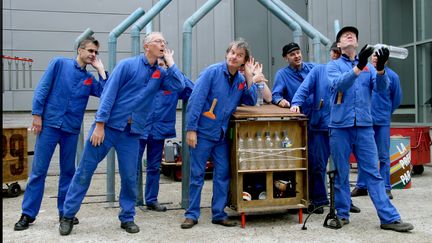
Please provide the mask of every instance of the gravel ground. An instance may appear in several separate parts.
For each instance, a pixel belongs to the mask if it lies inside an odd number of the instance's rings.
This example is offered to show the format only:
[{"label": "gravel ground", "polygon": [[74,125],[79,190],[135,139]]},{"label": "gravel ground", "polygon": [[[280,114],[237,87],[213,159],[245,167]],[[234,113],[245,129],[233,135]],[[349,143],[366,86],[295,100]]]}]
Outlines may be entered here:
[{"label": "gravel ground", "polygon": [[[149,211],[144,208],[137,207],[135,221],[139,226],[141,230],[138,234],[129,234],[120,228],[120,223],[117,217],[119,210],[117,201],[112,205],[106,202],[106,176],[103,164],[99,166],[100,173],[94,175],[90,188],[77,216],[81,223],[75,226],[70,236],[60,236],[58,232],[58,218],[56,206],[56,199],[58,180],[56,171],[58,158],[54,158],[46,182],[45,192],[41,209],[36,221],[27,231],[13,231],[13,225],[20,217],[23,195],[13,198],[2,198],[3,210],[2,224],[3,228],[3,242],[431,242],[432,236],[432,186],[432,169],[430,165],[426,166],[423,175],[412,177],[412,188],[403,190],[393,190],[394,198],[392,202],[398,209],[402,216],[403,220],[413,224],[415,228],[411,233],[400,233],[381,230],[376,212],[369,197],[359,197],[353,198],[353,203],[361,208],[361,213],[351,215],[350,224],[338,230],[326,229],[322,225],[329,209],[322,215],[312,215],[307,222],[307,230],[301,230],[302,225],[298,223],[297,215],[284,212],[270,212],[266,214],[246,215],[246,229],[239,227],[228,228],[211,224],[211,201],[212,183],[211,179],[206,179],[202,194],[201,216],[198,224],[191,229],[185,230],[181,229],[180,225],[183,220],[184,210],[180,207],[181,193],[181,183],[161,175],[161,181],[159,201],[167,206],[169,210],[163,213]],[[31,118],[28,114],[3,114],[3,125],[13,124],[18,125],[23,124],[28,125]],[[236,212],[226,209],[231,219],[240,223],[240,218]],[[86,127],[90,126],[93,113],[88,113],[86,117]],[[354,169],[351,174],[351,181],[354,181],[357,175]],[[116,173],[117,195],[119,191],[119,177]],[[25,181],[20,181],[21,188],[25,189]],[[307,215],[303,216],[304,221]]]}]

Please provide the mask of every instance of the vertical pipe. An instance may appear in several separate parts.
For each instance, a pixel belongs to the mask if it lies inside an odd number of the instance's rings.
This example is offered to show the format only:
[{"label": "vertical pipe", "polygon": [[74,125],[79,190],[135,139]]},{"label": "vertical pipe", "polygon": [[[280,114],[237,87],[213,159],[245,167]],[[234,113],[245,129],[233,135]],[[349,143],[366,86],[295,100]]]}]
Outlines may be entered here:
[{"label": "vertical pipe", "polygon": [[[138,8],[130,15],[111,31],[109,35],[108,46],[108,55],[109,59],[108,62],[109,72],[112,72],[116,64],[116,55],[117,39],[122,33],[145,13],[145,12],[142,8]],[[115,200],[115,152],[113,148],[108,152],[107,159],[107,200],[110,204],[111,208]]]},{"label": "vertical pipe", "polygon": [[[77,144],[76,157],[76,165],[77,167],[79,163],[82,156],[84,145],[84,120],[81,124],[80,134],[79,135]],[[79,45],[81,41],[93,35],[94,33],[94,31],[89,28],[88,28],[76,38],[74,45],[74,51],[76,54]]]},{"label": "vertical pipe", "polygon": [[[182,62],[183,66],[183,71],[187,77],[191,77],[192,48],[192,27],[198,22],[211,10],[222,0],[209,0],[204,4],[193,14],[184,22],[183,27],[183,58]],[[182,116],[183,120],[182,125],[182,154],[183,158],[182,163],[182,197],[181,206],[186,209],[189,205],[189,193],[190,171],[190,167],[189,148],[186,142],[186,134],[185,117],[187,102],[182,104]]]},{"label": "vertical pipe", "polygon": [[149,11],[132,26],[131,31],[131,48],[132,56],[136,56],[140,54],[140,33],[142,29],[146,26],[148,26],[146,30],[148,34],[152,30],[151,21],[151,20],[165,8],[172,0],[161,0],[153,6]]},{"label": "vertical pipe", "polygon": [[30,62],[29,65],[29,84],[30,88],[33,88],[32,81],[32,62]]},{"label": "vertical pipe", "polygon": [[19,87],[19,67],[18,60],[15,60],[15,66],[16,82],[16,88],[18,91]]},{"label": "vertical pipe", "polygon": [[25,72],[26,72],[25,62],[23,61],[21,61],[22,67],[22,76],[23,84],[23,88],[26,88],[26,76]]},{"label": "vertical pipe", "polygon": [[284,23],[292,30],[294,31],[293,34],[293,41],[301,46],[302,32],[300,25],[291,18],[272,2],[269,0],[258,0],[258,2],[262,4],[265,7]]},{"label": "vertical pipe", "polygon": [[12,70],[12,61],[8,59],[8,67],[9,81],[9,85],[8,90],[12,90],[12,75],[13,77]]}]

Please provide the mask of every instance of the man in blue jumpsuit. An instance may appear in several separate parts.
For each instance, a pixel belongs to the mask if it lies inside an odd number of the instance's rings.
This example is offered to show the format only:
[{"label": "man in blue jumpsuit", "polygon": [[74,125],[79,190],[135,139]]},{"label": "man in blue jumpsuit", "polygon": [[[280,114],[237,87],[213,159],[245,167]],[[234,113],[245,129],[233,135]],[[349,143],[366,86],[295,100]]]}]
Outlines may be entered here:
[{"label": "man in blue jumpsuit", "polygon": [[[324,213],[323,205],[328,205],[327,190],[325,184],[325,180],[327,164],[330,154],[328,126],[330,115],[330,92],[329,83],[327,77],[327,64],[319,64],[310,71],[305,80],[300,86],[296,92],[292,101],[291,111],[297,113],[301,112],[300,108],[310,95],[313,99],[313,103],[309,114],[308,131],[308,158],[309,164],[308,168],[309,190],[309,195],[311,202],[308,208],[309,213],[313,212],[319,214]],[[337,43],[335,41],[330,48],[330,59],[335,60],[341,56],[340,48],[337,47]],[[360,209],[351,203],[350,212],[359,213]]]},{"label": "man in blue jumpsuit", "polygon": [[[378,156],[375,142],[371,112],[371,98],[372,90],[379,92],[386,92],[388,83],[388,77],[384,69],[384,64],[388,59],[389,52],[387,48],[381,48],[376,53],[378,58],[376,71],[368,61],[369,56],[373,53],[373,47],[364,46],[357,56],[356,49],[358,45],[358,29],[349,25],[339,31],[337,35],[337,42],[342,52],[342,56],[328,64],[327,69],[331,92],[330,132],[330,147],[336,171],[335,180],[335,206],[339,223],[344,225],[349,223],[349,212],[351,199],[349,185],[349,156],[352,151],[358,162],[359,171],[364,174],[365,182],[381,223],[380,227],[384,229],[405,232],[412,230],[413,226],[409,223],[402,222],[398,211],[391,203],[385,192],[384,180],[380,175],[378,169]],[[335,227],[338,222],[334,220],[329,223]]]},{"label": "man in blue jumpsuit", "polygon": [[[371,112],[373,120],[373,127],[375,134],[374,138],[377,146],[380,164],[379,168],[380,174],[384,180],[386,189],[386,192],[390,199],[394,199],[391,192],[390,175],[390,131],[391,115],[397,108],[400,104],[402,99],[402,93],[399,76],[392,70],[388,67],[386,65],[384,69],[389,79],[389,87],[387,92],[372,92],[372,108]],[[367,195],[367,190],[365,181],[361,173],[359,172],[356,186],[351,193],[352,197]],[[375,68],[377,64],[377,59],[376,55],[372,55],[371,61]]]},{"label": "man in blue jumpsuit", "polygon": [[[120,226],[129,233],[139,233],[139,227],[134,223],[135,205],[137,193],[136,186],[139,137],[144,133],[146,114],[149,110],[154,97],[160,89],[178,91],[183,89],[184,85],[181,73],[173,62],[172,51],[166,49],[166,42],[162,34],[158,32],[152,32],[146,36],[143,42],[145,54],[125,59],[116,66],[107,82],[101,97],[100,105],[95,117],[95,121],[89,132],[89,138],[86,142],[80,163],[67,193],[63,209],[64,213],[60,223],[59,231],[61,235],[68,235],[72,231],[73,225],[71,221],[78,211],[89,187],[92,176],[97,166],[103,159],[113,146],[117,153],[121,185],[119,201],[121,210],[119,214]],[[158,67],[157,59],[161,57],[165,57],[169,66],[167,70]]]},{"label": "man in blue jumpsuit", "polygon": [[[14,225],[14,230],[24,230],[28,228],[30,223],[34,222],[41,205],[48,168],[57,143],[60,147],[60,172],[57,205],[60,219],[63,214],[63,205],[66,193],[75,170],[75,164],[76,148],[81,126],[88,100],[90,95],[100,97],[107,77],[103,64],[97,56],[100,43],[92,36],[80,42],[75,59],[61,57],[55,58],[51,61],[34,92],[32,111],[33,118],[32,129],[37,135],[32,170],[26,188],[22,205],[22,214],[20,220]],[[98,71],[100,82],[85,68],[89,63]],[[73,222],[78,225],[78,219],[74,217]]]},{"label": "man in blue jumpsuit", "polygon": [[[201,193],[204,182],[206,160],[211,156],[214,164],[213,179],[212,223],[229,227],[236,226],[235,222],[230,222],[224,209],[227,204],[230,178],[229,171],[229,148],[227,138],[227,130],[230,117],[239,104],[255,105],[257,99],[256,88],[252,80],[253,58],[249,58],[248,44],[242,40],[231,42],[226,52],[226,61],[209,66],[200,74],[190,98],[186,115],[187,142],[190,147],[191,175],[189,198],[189,206],[185,213],[185,220],[181,225],[182,229],[192,228],[198,221],[200,214],[200,205]],[[218,99],[214,111],[215,117],[207,117],[204,113],[210,110],[211,105],[214,99]],[[245,64],[245,77],[237,70]]]},{"label": "man in blue jumpsuit", "polygon": [[[140,143],[138,160],[139,166],[139,171],[141,171],[141,167],[144,150],[147,148],[147,163],[146,172],[145,195],[145,201],[148,209],[161,212],[166,211],[166,207],[158,203],[157,199],[159,190],[160,168],[165,139],[177,137],[175,127],[177,102],[179,98],[185,100],[187,100],[191,94],[194,84],[187,77],[183,75],[185,85],[185,89],[179,92],[173,92],[166,90],[162,90],[157,92],[152,105],[152,109],[147,118],[144,135],[140,139]],[[160,58],[158,60],[158,65],[166,70],[167,66],[164,59]]]},{"label": "man in blue jumpsuit", "polygon": [[[303,62],[302,58],[302,54],[299,45],[296,43],[289,43],[283,47],[282,52],[283,59],[290,64],[286,67],[280,69],[276,72],[272,94],[272,103],[281,107],[290,107],[292,99],[294,95],[298,88],[311,70],[316,65],[308,62]],[[304,114],[308,115],[313,102],[310,96],[301,108]]]},{"label": "man in blue jumpsuit", "polygon": [[[309,186],[309,196],[312,204],[308,207],[308,212],[314,212],[321,215],[324,211],[321,206],[329,204],[325,184],[325,180],[327,163],[330,153],[328,133],[328,125],[330,113],[330,97],[326,69],[326,64],[321,64],[315,66],[309,73],[306,78],[301,84],[295,93],[291,105],[291,112],[300,113],[300,108],[311,95],[313,102],[309,116],[308,128],[309,128],[308,138]],[[334,43],[330,51],[330,55],[333,60],[339,58],[340,54],[339,49]]]}]

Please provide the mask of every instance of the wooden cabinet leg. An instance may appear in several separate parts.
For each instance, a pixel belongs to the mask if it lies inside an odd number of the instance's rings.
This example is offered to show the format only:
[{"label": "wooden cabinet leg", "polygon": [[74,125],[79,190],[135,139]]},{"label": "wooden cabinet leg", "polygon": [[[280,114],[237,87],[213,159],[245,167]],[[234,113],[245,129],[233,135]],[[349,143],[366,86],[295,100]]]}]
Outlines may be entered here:
[{"label": "wooden cabinet leg", "polygon": [[245,214],[243,211],[241,214],[241,227],[244,228],[245,228],[245,224],[246,222],[245,218]]},{"label": "wooden cabinet leg", "polygon": [[299,220],[299,224],[302,224],[303,222],[303,218],[302,220],[303,216],[302,208],[299,208],[298,216]]}]

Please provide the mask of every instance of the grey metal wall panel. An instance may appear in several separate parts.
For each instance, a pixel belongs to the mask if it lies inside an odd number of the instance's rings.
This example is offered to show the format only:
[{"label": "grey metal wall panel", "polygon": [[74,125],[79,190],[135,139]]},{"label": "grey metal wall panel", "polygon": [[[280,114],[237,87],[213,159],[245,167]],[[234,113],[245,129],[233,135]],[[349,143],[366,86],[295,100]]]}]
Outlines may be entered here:
[{"label": "grey metal wall panel", "polygon": [[[40,10],[59,11],[57,12],[66,11],[72,11],[81,12],[85,11],[89,12],[108,13],[130,13],[134,11],[137,7],[143,7],[146,11],[152,6],[152,2],[157,2],[154,0],[129,0],[125,1],[107,0],[75,0],[71,1],[53,0],[39,0],[35,1],[23,0],[11,0],[10,8],[19,9]],[[2,6],[5,8],[7,6]]]},{"label": "grey metal wall panel", "polygon": [[[212,63],[217,62],[222,60],[215,60],[214,50],[215,42],[215,33],[214,24],[215,20],[214,11],[211,11],[201,19],[201,20],[196,26],[196,45],[193,47],[196,49],[194,57],[196,61],[195,66],[196,68],[195,73],[195,77],[207,66]],[[205,0],[198,0],[197,3],[199,7],[207,1]]]}]

